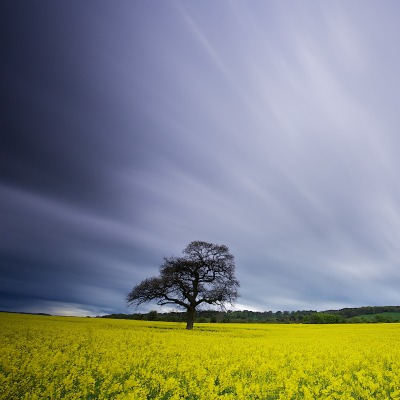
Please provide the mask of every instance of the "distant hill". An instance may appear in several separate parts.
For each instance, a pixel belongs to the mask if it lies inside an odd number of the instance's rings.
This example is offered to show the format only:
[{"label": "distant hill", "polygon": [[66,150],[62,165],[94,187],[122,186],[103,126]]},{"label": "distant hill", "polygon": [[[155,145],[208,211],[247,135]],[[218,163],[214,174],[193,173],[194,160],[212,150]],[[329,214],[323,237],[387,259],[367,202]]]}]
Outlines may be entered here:
[{"label": "distant hill", "polygon": [[0,310],[0,313],[10,313],[19,314],[36,315],[47,316],[51,316],[51,314],[43,313],[36,313],[20,312],[8,311],[4,311]]},{"label": "distant hill", "polygon": [[361,315],[354,317],[352,317],[349,319],[353,322],[400,322],[400,312],[381,312],[383,313],[367,314]]},{"label": "distant hill", "polygon": [[349,308],[344,308],[340,310],[333,310],[325,311],[328,313],[337,314],[347,318],[370,315],[386,313],[400,313],[400,306],[365,306],[367,307]]},{"label": "distant hill", "polygon": [[[359,323],[400,322],[400,306],[365,306],[367,307],[347,308],[336,310],[317,311],[313,310],[283,311],[265,311],[261,312],[245,310],[235,311],[225,311],[206,310],[198,311],[196,318],[196,322],[215,323],[215,322],[226,323],[298,323],[321,324],[344,323]],[[186,312],[177,312],[159,313],[154,310],[148,313],[120,314],[111,314],[102,316],[97,318],[124,319],[158,321],[181,322],[186,322]],[[0,312],[47,316],[51,316],[51,314],[43,313],[35,313],[4,311]]]},{"label": "distant hill", "polygon": [[[198,312],[196,318],[196,322],[249,323],[309,323],[314,324],[341,323],[400,322],[400,306],[378,306],[374,307],[368,306],[369,307],[347,308],[318,312],[314,310],[290,311],[269,311],[259,312],[246,310],[236,311],[221,311],[207,310]],[[187,319],[185,312],[179,312],[159,313],[156,311],[152,311],[146,314],[114,314],[101,316],[104,318],[126,319],[143,320],[153,320],[176,322],[183,322]]]}]

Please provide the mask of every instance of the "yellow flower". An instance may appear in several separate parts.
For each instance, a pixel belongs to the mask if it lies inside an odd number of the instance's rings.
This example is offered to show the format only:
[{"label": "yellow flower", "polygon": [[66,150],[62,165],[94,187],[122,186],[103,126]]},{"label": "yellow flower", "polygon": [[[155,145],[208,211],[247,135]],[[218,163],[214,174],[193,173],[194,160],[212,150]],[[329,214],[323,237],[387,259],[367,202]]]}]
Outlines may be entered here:
[{"label": "yellow flower", "polygon": [[315,326],[309,325],[207,324],[198,324],[192,332],[187,332],[182,324],[158,322],[36,316],[0,313],[0,398],[15,399],[126,399],[142,400],[153,399],[181,400],[190,398],[202,400],[229,399],[333,399],[349,400],[354,398],[373,399],[400,399],[400,351],[397,345],[400,332],[400,324],[370,324]]}]

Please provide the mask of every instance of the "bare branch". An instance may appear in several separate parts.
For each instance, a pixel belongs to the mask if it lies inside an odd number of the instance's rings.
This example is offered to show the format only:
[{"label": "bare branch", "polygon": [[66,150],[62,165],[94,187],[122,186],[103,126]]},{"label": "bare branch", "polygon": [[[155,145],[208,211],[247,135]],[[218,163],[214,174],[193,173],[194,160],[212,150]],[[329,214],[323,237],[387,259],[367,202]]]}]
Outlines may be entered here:
[{"label": "bare branch", "polygon": [[197,306],[204,303],[217,305],[223,308],[225,303],[231,304],[237,300],[239,283],[235,277],[235,268],[234,257],[230,254],[227,245],[218,245],[200,241],[193,241],[183,251],[184,257],[176,257],[164,258],[164,263],[160,266],[160,276],[146,279],[132,289],[126,298],[128,305],[138,305],[151,301],[156,301],[158,305],[174,304],[186,309],[188,313],[188,330],[193,326],[194,314]]}]

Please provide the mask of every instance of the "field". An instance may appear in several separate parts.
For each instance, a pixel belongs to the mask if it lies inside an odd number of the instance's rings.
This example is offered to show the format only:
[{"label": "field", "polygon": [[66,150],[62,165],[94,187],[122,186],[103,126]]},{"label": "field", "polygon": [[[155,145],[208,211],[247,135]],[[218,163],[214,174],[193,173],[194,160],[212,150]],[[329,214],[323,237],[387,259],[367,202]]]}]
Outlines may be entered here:
[{"label": "field", "polygon": [[0,313],[0,399],[130,399],[134,400],[155,399],[208,399],[400,399],[400,324],[292,325],[228,324],[196,324],[194,331],[186,331],[183,324],[176,323],[37,316]]}]

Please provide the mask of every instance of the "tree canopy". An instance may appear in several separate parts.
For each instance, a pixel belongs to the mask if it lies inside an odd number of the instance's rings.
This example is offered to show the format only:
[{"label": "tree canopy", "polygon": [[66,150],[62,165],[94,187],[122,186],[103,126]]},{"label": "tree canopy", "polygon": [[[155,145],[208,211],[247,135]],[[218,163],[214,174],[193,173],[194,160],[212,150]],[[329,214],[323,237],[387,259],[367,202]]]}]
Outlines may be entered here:
[{"label": "tree canopy", "polygon": [[126,298],[128,305],[138,305],[155,300],[158,305],[175,305],[185,309],[187,313],[187,329],[192,329],[196,311],[202,304],[215,305],[224,308],[225,304],[233,304],[239,295],[238,291],[239,283],[235,276],[235,266],[234,257],[229,251],[228,246],[199,241],[192,241],[183,251],[183,257],[165,257],[158,276],[147,278],[133,288]]}]

